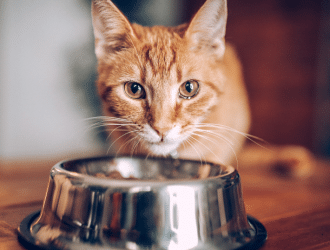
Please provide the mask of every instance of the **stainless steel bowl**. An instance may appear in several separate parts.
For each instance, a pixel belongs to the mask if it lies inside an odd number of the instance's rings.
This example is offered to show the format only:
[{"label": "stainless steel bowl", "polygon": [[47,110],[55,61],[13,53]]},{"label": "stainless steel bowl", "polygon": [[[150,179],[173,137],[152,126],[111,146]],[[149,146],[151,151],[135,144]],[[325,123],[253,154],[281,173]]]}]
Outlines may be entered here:
[{"label": "stainless steel bowl", "polygon": [[19,238],[24,245],[46,249],[120,249],[143,250],[166,249],[173,250],[196,249],[206,250],[217,249],[255,249],[262,245],[267,235],[263,226],[256,220],[247,216],[245,211],[238,172],[232,167],[227,167],[210,163],[203,163],[196,161],[168,159],[148,159],[122,156],[72,160],[59,163],[52,168],[47,192],[41,212],[32,214],[23,220],[19,228]]}]

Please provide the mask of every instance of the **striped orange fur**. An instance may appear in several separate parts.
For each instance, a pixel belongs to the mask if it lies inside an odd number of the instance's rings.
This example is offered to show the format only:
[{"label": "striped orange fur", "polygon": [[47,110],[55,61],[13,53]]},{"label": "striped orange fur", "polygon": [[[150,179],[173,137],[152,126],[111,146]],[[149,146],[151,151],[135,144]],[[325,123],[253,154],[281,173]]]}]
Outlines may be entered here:
[{"label": "striped orange fur", "polygon": [[132,154],[161,155],[165,156],[177,152],[181,158],[204,160],[229,164],[235,159],[235,155],[241,148],[250,124],[248,100],[243,80],[241,67],[233,48],[224,41],[227,16],[227,5],[225,0],[207,0],[189,24],[184,24],[177,27],[143,27],[137,24],[131,24],[110,0],[94,0],[92,6],[93,22],[95,38],[95,50],[98,61],[98,74],[97,86],[111,130],[112,141],[116,143],[118,152]]}]

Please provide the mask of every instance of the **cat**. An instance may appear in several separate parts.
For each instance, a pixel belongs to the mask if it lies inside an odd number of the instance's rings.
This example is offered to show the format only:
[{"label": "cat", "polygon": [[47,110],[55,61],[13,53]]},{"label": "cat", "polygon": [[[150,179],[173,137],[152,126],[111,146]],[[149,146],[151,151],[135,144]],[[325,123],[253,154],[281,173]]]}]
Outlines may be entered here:
[{"label": "cat", "polygon": [[95,51],[98,62],[98,72],[97,89],[102,100],[104,116],[101,124],[108,126],[113,143],[117,145],[117,153],[136,155],[168,156],[212,162],[228,165],[237,165],[238,155],[247,139],[254,140],[253,136],[247,134],[250,128],[251,118],[247,92],[244,83],[241,64],[232,45],[228,44],[225,39],[227,16],[227,0],[207,0],[188,24],[183,24],[176,27],[165,27],[161,26],[147,27],[131,23],[110,0],[93,0],[92,5],[92,14],[95,42]]},{"label": "cat", "polygon": [[160,156],[177,155],[181,158],[210,161],[223,164],[232,164],[242,146],[250,125],[250,111],[240,63],[232,46],[225,42],[225,36],[227,17],[227,2],[223,0],[207,0],[189,24],[172,27],[143,27],[137,24],[131,24],[115,5],[110,0],[100,0],[92,2],[92,12],[95,41],[95,51],[98,62],[98,73],[97,88],[103,104],[103,110],[106,117],[105,124],[113,127],[111,134],[112,139],[117,145],[118,153]]},{"label": "cat", "polygon": [[182,158],[210,161],[225,164],[232,164],[244,142],[244,135],[249,131],[250,117],[248,99],[243,80],[241,65],[232,46],[225,42],[225,34],[227,18],[227,0],[207,0],[189,24],[172,27],[143,27],[137,24],[131,24],[115,5],[110,0],[99,0],[92,3],[92,12],[95,41],[95,51],[98,62],[98,73],[97,88],[103,104],[104,113],[107,118],[105,122],[112,126],[118,125],[111,132],[112,140],[117,144],[118,152],[159,156],[177,155]]}]

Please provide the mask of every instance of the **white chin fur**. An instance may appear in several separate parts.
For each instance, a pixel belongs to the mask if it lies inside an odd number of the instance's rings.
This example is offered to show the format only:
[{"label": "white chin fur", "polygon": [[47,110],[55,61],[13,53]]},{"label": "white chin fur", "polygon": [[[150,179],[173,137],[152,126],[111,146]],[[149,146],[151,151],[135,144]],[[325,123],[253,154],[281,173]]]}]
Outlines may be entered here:
[{"label": "white chin fur", "polygon": [[166,156],[170,154],[172,152],[178,148],[179,144],[177,143],[158,143],[156,144],[148,144],[148,149],[155,155],[162,156]]}]

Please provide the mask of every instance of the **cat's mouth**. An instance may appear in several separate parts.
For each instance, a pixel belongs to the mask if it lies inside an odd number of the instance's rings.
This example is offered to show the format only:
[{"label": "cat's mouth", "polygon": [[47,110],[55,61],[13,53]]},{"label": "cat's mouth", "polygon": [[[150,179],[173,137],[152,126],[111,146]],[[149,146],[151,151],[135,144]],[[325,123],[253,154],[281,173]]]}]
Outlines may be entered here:
[{"label": "cat's mouth", "polygon": [[181,134],[181,127],[179,126],[175,126],[164,135],[160,135],[149,125],[145,125],[142,133],[140,133],[140,136],[144,143],[143,143],[148,151],[153,154],[159,156],[167,156],[169,155],[179,147],[181,143],[183,138]]},{"label": "cat's mouth", "polygon": [[162,141],[158,141],[160,142],[146,142],[146,145],[147,147],[153,154],[161,156],[166,156],[170,154],[178,148],[179,144],[180,143],[175,142],[171,142],[173,143]]}]

